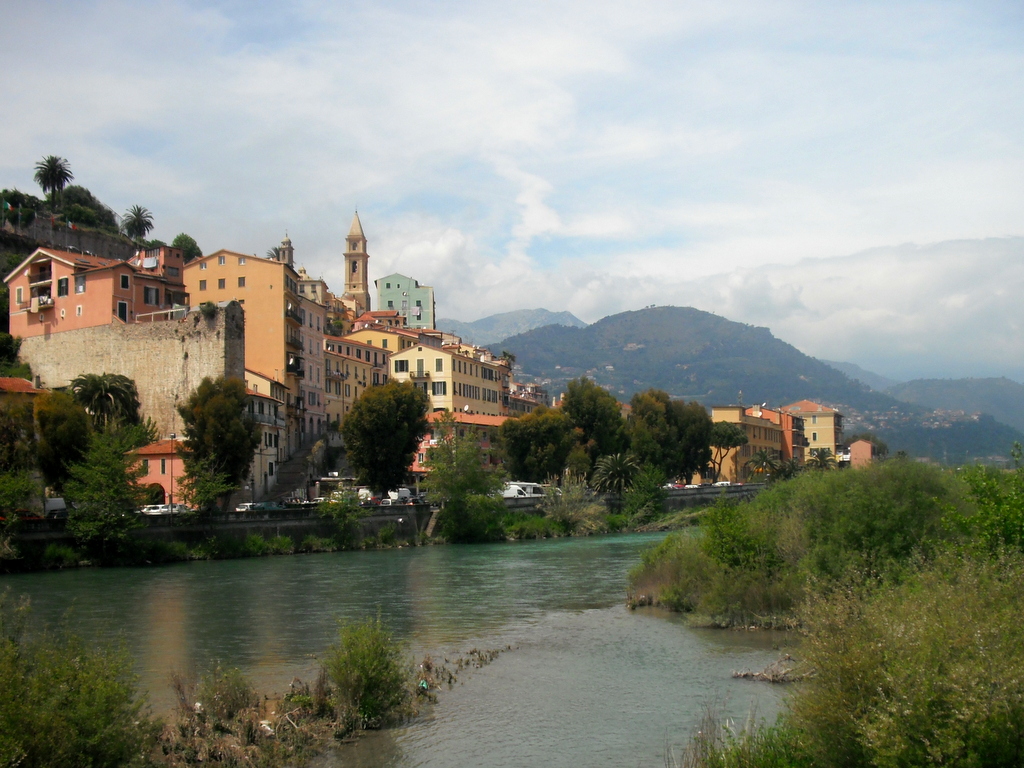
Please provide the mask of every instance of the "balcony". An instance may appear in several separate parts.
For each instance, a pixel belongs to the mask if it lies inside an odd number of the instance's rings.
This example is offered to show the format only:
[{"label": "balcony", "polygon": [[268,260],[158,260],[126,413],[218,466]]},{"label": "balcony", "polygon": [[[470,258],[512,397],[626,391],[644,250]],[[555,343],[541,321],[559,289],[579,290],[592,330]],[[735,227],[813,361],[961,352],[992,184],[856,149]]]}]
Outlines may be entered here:
[{"label": "balcony", "polygon": [[30,287],[46,285],[50,284],[52,281],[52,270],[48,267],[29,274],[29,283]]},{"label": "balcony", "polygon": [[285,308],[285,318],[301,326],[304,324],[301,316],[296,308],[290,305]]},{"label": "balcony", "polygon": [[303,350],[304,348],[303,342],[301,334],[292,332],[287,334],[286,335],[286,344],[291,347],[298,350]]},{"label": "balcony", "polygon": [[340,371],[328,368],[326,371],[326,379],[344,380],[347,376]]},{"label": "balcony", "polygon": [[286,373],[300,378],[304,378],[304,361],[301,357],[293,356],[289,356],[286,365]]},{"label": "balcony", "polygon": [[418,369],[410,372],[410,378],[417,378],[421,379],[430,377],[430,371],[420,370]]}]

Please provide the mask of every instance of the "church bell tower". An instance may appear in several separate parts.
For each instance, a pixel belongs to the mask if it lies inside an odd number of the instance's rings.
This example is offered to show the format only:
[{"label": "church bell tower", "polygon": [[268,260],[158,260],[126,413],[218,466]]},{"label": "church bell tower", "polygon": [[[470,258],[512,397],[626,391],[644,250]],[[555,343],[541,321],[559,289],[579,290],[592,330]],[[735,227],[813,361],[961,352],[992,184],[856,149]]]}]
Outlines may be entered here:
[{"label": "church bell tower", "polygon": [[345,296],[351,296],[357,308],[356,316],[370,310],[370,296],[368,288],[368,255],[366,251],[366,239],[362,229],[360,220],[356,211],[347,239],[347,249],[345,253]]}]

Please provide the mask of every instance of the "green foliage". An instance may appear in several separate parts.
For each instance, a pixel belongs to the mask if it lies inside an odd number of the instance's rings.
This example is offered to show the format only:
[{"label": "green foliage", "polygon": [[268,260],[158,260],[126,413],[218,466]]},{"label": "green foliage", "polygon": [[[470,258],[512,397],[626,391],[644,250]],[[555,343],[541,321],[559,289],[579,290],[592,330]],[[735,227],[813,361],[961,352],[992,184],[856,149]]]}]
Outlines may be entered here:
[{"label": "green foliage", "polygon": [[573,425],[567,414],[561,410],[539,406],[532,413],[505,421],[499,431],[508,470],[512,477],[533,482],[541,482],[549,477],[561,475],[568,457],[574,446]]},{"label": "green foliage", "polygon": [[178,410],[183,420],[183,438],[179,451],[184,460],[186,478],[197,478],[197,473],[211,474],[225,484],[236,488],[247,472],[260,441],[259,426],[246,414],[247,396],[245,385],[241,379],[220,377],[214,380],[206,377]]},{"label": "green foliage", "polygon": [[967,513],[951,513],[948,520],[950,525],[961,532],[977,540],[992,552],[1008,546],[1024,552],[1024,468],[1018,468],[1010,472],[1003,472],[983,467],[974,467],[961,472],[977,508]]},{"label": "green foliage", "polygon": [[522,511],[514,511],[506,514],[502,519],[502,527],[507,538],[516,540],[549,538],[565,534],[563,528],[550,518]]},{"label": "green foliage", "polygon": [[410,667],[405,658],[405,650],[378,617],[340,625],[337,643],[330,646],[326,654],[325,667],[336,688],[339,704],[355,711],[365,728],[378,728],[390,720],[405,713],[409,699],[412,676]]},{"label": "green foliage", "polygon": [[36,481],[27,470],[9,471],[0,473],[0,516],[8,515],[14,510],[27,507],[31,500],[39,495],[40,489]]},{"label": "green foliage", "polygon": [[89,444],[90,424],[88,415],[69,393],[58,392],[45,392],[35,397],[34,414],[37,427],[38,440],[37,447],[37,464],[47,484],[59,493],[69,475],[70,467],[81,460]]},{"label": "green foliage", "polygon": [[94,227],[98,227],[113,232],[117,232],[117,223],[115,213],[99,200],[87,189],[78,185],[72,185],[65,188],[62,194],[64,216],[68,220]]},{"label": "green foliage", "polygon": [[578,443],[584,448],[592,465],[602,456],[625,450],[627,442],[619,404],[615,397],[606,390],[587,378],[582,378],[569,382],[562,403],[562,409],[572,422]]},{"label": "green foliage", "polygon": [[354,545],[360,530],[360,521],[364,515],[365,510],[361,507],[355,494],[346,493],[321,502],[318,506],[318,512],[321,516],[331,518],[336,526],[335,540],[343,547],[350,547]]},{"label": "green foliage", "polygon": [[186,465],[186,472],[181,478],[177,488],[180,500],[191,510],[195,510],[200,514],[209,514],[215,511],[218,501],[226,498],[238,485],[229,481],[227,473],[217,470],[217,457],[211,456],[194,459],[191,465]]},{"label": "green foliage", "polygon": [[360,482],[369,486],[379,495],[404,483],[413,456],[428,428],[425,414],[430,401],[427,395],[410,383],[390,382],[383,386],[370,388],[352,406],[341,427],[349,462],[358,474]]},{"label": "green foliage", "polygon": [[35,427],[33,419],[33,404],[28,398],[8,397],[0,401],[0,473],[10,473],[32,468],[35,464],[36,442]]},{"label": "green foliage", "polygon": [[20,338],[12,336],[8,333],[0,333],[0,364],[9,365],[17,362],[19,352],[22,340]]},{"label": "green foliage", "polygon": [[90,416],[95,429],[103,429],[109,426],[131,425],[140,423],[140,403],[137,389],[134,381],[124,375],[104,373],[105,374],[81,374],[70,382],[70,390],[76,401],[83,407]]},{"label": "green foliage", "polygon": [[213,319],[217,313],[217,305],[211,301],[207,301],[200,304],[200,310],[204,318],[208,319]]},{"label": "green foliage", "polygon": [[137,242],[143,240],[153,227],[153,214],[147,209],[138,205],[134,205],[126,211],[122,218],[121,227],[125,235]]},{"label": "green foliage", "polygon": [[218,664],[212,671],[202,677],[198,686],[198,697],[206,714],[221,723],[228,723],[243,710],[258,707],[259,697],[250,682],[241,671],[236,668],[224,669]]},{"label": "green foliage", "polygon": [[185,233],[180,233],[171,241],[171,246],[182,250],[184,262],[187,263],[203,255],[201,250],[194,238]]},{"label": "green foliage", "polygon": [[53,766],[91,766],[96,768],[145,765],[155,737],[155,727],[144,710],[144,699],[139,696],[129,654],[125,648],[91,648],[66,631],[28,635],[23,630],[24,617],[13,611],[0,599],[0,716],[0,764],[22,768],[49,768]]},{"label": "green foliage", "polygon": [[565,533],[571,533],[583,531],[592,532],[604,530],[603,507],[586,485],[585,478],[578,476],[567,475],[563,480],[561,487],[548,489],[541,503],[541,508],[546,516]]},{"label": "green foliage", "polygon": [[792,619],[792,610],[802,599],[806,585],[813,582],[824,588],[847,578],[866,578],[873,574],[885,574],[898,579],[915,557],[940,548],[950,537],[949,519],[969,517],[973,507],[960,480],[942,470],[917,463],[891,461],[856,470],[805,473],[794,480],[776,483],[748,503],[733,505],[722,502],[705,512],[701,522],[702,540],[678,539],[631,575],[632,590],[658,602],[711,617],[715,623],[757,623],[776,626]]},{"label": "green foliage", "polygon": [[762,448],[753,452],[746,464],[749,470],[760,480],[767,480],[777,473],[781,464],[768,448]]},{"label": "green foliage", "polygon": [[593,479],[595,489],[603,493],[614,493],[620,496],[631,487],[640,469],[640,465],[634,457],[626,454],[618,453],[601,457],[596,464]]},{"label": "green foliage", "polygon": [[61,192],[74,177],[67,160],[54,155],[48,155],[36,164],[34,178],[45,194],[49,194],[52,206],[56,205]]},{"label": "green foliage", "polygon": [[1018,554],[988,561],[962,560],[946,554],[899,586],[872,591],[838,590],[809,604],[805,621],[809,632],[801,651],[818,672],[792,699],[792,721],[816,766],[874,765],[886,767],[940,765],[1008,767],[1020,765],[1024,731],[1024,630],[1019,619],[1019,606],[1024,598],[1024,562]]},{"label": "green foliage", "polygon": [[837,461],[830,448],[821,448],[812,452],[805,462],[805,467],[808,469],[823,471],[833,470],[837,468]]},{"label": "green foliage", "polygon": [[712,422],[703,406],[696,402],[673,401],[661,390],[651,389],[633,396],[627,427],[632,453],[640,463],[660,468],[666,477],[682,478],[687,482],[707,465],[711,458],[710,446]]},{"label": "green foliage", "polygon": [[663,487],[666,479],[662,469],[656,466],[644,465],[637,474],[624,496],[623,513],[635,524],[646,522],[662,514],[667,493]]},{"label": "green foliage", "polygon": [[495,467],[484,463],[476,430],[459,425],[449,412],[434,424],[435,444],[428,451],[426,462],[429,473],[423,485],[432,498],[441,504],[438,523],[441,534],[450,541],[457,542],[481,541],[500,536],[499,516],[504,512],[503,501],[496,496],[503,483],[503,474]]},{"label": "green foliage", "polygon": [[82,558],[78,551],[67,545],[54,543],[51,543],[46,546],[42,556],[42,563],[44,568],[51,569],[62,569],[68,567],[76,567]]},{"label": "green foliage", "polygon": [[135,510],[140,507],[146,492],[137,482],[143,473],[142,467],[123,435],[107,432],[99,432],[92,435],[88,451],[81,462],[72,466],[66,486],[66,497],[72,502],[68,511],[67,530],[88,553],[107,563],[127,548],[130,540],[129,532],[142,524]]}]

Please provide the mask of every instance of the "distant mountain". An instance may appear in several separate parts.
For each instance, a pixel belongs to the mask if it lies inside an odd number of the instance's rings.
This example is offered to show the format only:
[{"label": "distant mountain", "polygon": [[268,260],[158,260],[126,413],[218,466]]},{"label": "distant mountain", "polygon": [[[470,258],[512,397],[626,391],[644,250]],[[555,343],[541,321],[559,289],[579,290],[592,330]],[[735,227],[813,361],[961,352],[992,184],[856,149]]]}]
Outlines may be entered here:
[{"label": "distant mountain", "polygon": [[609,316],[585,328],[546,326],[513,336],[489,347],[496,352],[507,350],[516,355],[518,367],[545,385],[552,395],[564,390],[570,380],[586,375],[626,402],[635,393],[655,386],[673,397],[696,400],[707,406],[744,402],[751,404],[765,402],[776,407],[804,398],[838,408],[845,416],[847,434],[870,429],[888,442],[891,449],[953,462],[964,456],[1007,456],[1014,439],[1024,439],[1024,432],[987,420],[967,419],[932,413],[926,406],[905,402],[881,393],[774,337],[769,329],[742,324],[694,308],[658,307]]},{"label": "distant mountain", "polygon": [[464,341],[481,346],[493,344],[506,338],[548,325],[557,325],[580,328],[587,327],[585,323],[569,312],[551,312],[544,308],[521,310],[493,315],[471,322],[464,322],[447,318],[435,320],[436,329],[459,335]]},{"label": "distant mountain", "polygon": [[1024,385],[1006,378],[970,378],[966,379],[923,379],[890,386],[885,392],[900,400],[934,409],[941,409],[949,411],[962,411],[968,414],[982,413],[990,415],[997,421],[1024,431]]},{"label": "distant mountain", "polygon": [[883,392],[892,387],[902,382],[868,371],[853,363],[824,360],[822,358],[822,362],[840,371],[849,377],[860,381],[877,391]]}]

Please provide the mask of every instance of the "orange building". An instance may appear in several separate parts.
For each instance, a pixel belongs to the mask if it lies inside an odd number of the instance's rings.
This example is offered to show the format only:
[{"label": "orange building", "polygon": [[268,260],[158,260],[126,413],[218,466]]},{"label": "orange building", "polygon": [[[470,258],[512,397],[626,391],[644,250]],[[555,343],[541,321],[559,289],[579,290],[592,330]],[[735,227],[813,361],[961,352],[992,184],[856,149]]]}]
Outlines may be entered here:
[{"label": "orange building", "polygon": [[775,459],[781,459],[783,455],[783,430],[766,415],[755,415],[748,413],[749,409],[741,405],[717,406],[712,408],[712,421],[717,423],[723,421],[736,425],[743,430],[747,438],[747,444],[729,450],[723,458],[718,481],[743,482],[748,480],[752,473],[747,463],[755,452],[764,449]]},{"label": "orange building", "polygon": [[181,250],[164,246],[141,252],[133,259],[126,261],[39,247],[5,278],[10,294],[10,334],[24,338],[115,323],[132,323],[168,319],[177,311],[187,311],[189,297],[182,279],[183,257]]},{"label": "orange building", "polygon": [[779,427],[782,437],[779,458],[783,460],[796,459],[800,466],[804,464],[806,456],[805,451],[809,444],[804,433],[804,423],[803,418],[797,415],[780,410],[776,410],[761,406],[754,406],[746,409],[747,415],[759,418],[767,419]]},{"label": "orange building", "polygon": [[181,444],[179,439],[163,439],[140,448],[135,452],[142,463],[143,475],[139,480],[139,484],[148,488],[158,486],[163,490],[164,496],[158,503],[181,503],[179,496],[181,479],[184,474],[184,462],[176,453],[176,448]]}]

